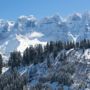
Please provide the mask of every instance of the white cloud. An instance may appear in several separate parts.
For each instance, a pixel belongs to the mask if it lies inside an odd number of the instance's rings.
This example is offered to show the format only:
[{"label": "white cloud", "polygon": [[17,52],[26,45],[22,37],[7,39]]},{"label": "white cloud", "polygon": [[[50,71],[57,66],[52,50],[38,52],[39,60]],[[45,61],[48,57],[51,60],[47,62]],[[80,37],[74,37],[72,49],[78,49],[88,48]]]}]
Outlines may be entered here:
[{"label": "white cloud", "polygon": [[30,36],[32,38],[39,38],[45,35],[39,32],[32,32]]}]

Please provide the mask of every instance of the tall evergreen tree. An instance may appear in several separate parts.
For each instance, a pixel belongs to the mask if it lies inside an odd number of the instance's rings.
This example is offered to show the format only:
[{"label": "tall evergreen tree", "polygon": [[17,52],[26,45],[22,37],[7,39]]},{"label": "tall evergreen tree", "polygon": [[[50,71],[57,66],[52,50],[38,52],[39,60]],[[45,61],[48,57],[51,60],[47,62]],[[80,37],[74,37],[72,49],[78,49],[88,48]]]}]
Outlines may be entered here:
[{"label": "tall evergreen tree", "polygon": [[34,63],[36,63],[36,57],[37,53],[35,48],[34,47],[30,47],[28,48],[24,51],[23,58],[23,63],[24,65],[28,65]]},{"label": "tall evergreen tree", "polygon": [[50,41],[49,50],[50,53],[53,52],[54,48],[54,42],[52,41]]},{"label": "tall evergreen tree", "polygon": [[49,43],[47,43],[45,47],[44,45],[44,54],[46,55],[49,51]]},{"label": "tall evergreen tree", "polygon": [[36,49],[34,47],[30,47],[29,50],[29,54],[30,64],[34,63],[35,65],[36,61],[37,52]]},{"label": "tall evergreen tree", "polygon": [[0,75],[2,72],[3,62],[2,64],[3,61],[1,53],[0,56]]},{"label": "tall evergreen tree", "polygon": [[29,65],[30,62],[29,57],[29,49],[27,47],[23,54],[23,62],[22,60],[23,65]]},{"label": "tall evergreen tree", "polygon": [[22,58],[21,53],[16,51],[14,53],[13,51],[10,55],[9,61],[8,64],[12,69],[15,67],[16,67],[20,66]]},{"label": "tall evergreen tree", "polygon": [[50,58],[48,54],[47,59],[47,67],[50,68],[51,66]]},{"label": "tall evergreen tree", "polygon": [[40,45],[35,46],[37,47],[35,48],[37,53],[36,58],[37,62],[42,62],[44,57],[43,56],[43,49],[42,45],[38,44]]}]

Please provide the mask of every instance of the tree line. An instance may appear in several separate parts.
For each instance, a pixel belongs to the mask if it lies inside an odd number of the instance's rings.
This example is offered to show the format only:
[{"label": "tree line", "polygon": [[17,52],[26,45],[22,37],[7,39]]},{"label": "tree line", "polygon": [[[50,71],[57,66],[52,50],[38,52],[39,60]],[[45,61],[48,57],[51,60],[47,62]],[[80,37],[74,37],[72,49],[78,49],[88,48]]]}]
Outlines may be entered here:
[{"label": "tree line", "polygon": [[[10,53],[10,56],[8,62],[8,66],[12,68],[13,69],[14,67],[18,67],[22,65],[26,66],[24,65],[36,64],[40,63],[44,61],[44,58],[49,57],[47,56],[51,53],[53,53],[53,55],[54,59],[57,55],[57,53],[64,49],[67,50],[72,49],[70,48],[79,49],[81,48],[82,49],[90,48],[90,40],[87,40],[85,39],[79,42],[73,43],[75,42],[66,41],[68,42],[56,41],[57,42],[51,41],[44,46],[40,45],[41,44],[34,46],[36,47],[30,46],[31,47],[27,48],[26,49],[23,53],[23,57],[20,52],[16,51]],[[0,56],[0,74],[2,73],[3,61],[1,53]]]},{"label": "tree line", "polygon": [[72,48],[77,49],[81,49],[79,48],[84,49],[90,48],[90,40],[87,40],[85,39],[79,42],[73,43],[75,42],[68,42],[70,41],[66,42],[59,41],[53,42],[55,41],[50,41],[50,42],[46,44],[47,45],[43,47],[42,45],[39,45],[41,44],[34,46],[36,47],[30,46],[29,48],[25,48],[27,49],[23,52],[23,56],[22,57],[21,53],[16,51],[11,53],[10,56],[8,64],[11,68],[17,67],[21,65],[25,65],[36,64],[40,63],[44,61],[45,60],[43,59],[48,57],[50,53],[54,53],[53,54],[54,59],[57,55],[58,53],[59,52],[64,49],[67,50],[71,49]]}]

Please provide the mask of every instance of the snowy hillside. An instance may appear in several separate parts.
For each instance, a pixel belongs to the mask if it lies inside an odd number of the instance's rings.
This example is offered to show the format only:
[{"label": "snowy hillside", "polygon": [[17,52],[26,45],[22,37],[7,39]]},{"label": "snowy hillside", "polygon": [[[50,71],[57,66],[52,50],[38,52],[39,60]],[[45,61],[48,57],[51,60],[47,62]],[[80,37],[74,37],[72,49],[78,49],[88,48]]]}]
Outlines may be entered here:
[{"label": "snowy hillside", "polygon": [[30,46],[31,45],[41,44],[45,45],[46,43],[47,42],[52,40],[54,41],[58,40],[67,41],[67,40],[74,41],[74,42],[79,41],[85,38],[88,39],[90,39],[90,13],[88,12],[86,12],[82,14],[76,13],[69,16],[66,17],[68,18],[64,18],[58,15],[50,16],[51,17],[46,17],[42,19],[38,20],[38,19],[31,15],[32,16],[21,16],[15,21],[6,21],[1,19],[0,22],[0,52],[4,54],[7,54],[11,52],[12,51],[17,50],[22,52],[26,49],[25,48]]},{"label": "snowy hillside", "polygon": [[[38,90],[39,87],[39,90],[89,90],[90,88],[90,56],[89,52],[90,54],[90,49],[86,49],[83,53],[83,49],[76,50],[72,48],[73,49],[67,50],[63,50],[59,52],[58,53],[55,59],[53,58],[53,54],[52,52],[49,56],[50,63],[51,65],[52,66],[48,67],[47,62],[48,62],[46,58],[44,61],[44,62],[37,64],[36,65],[32,64],[29,66],[22,67],[22,65],[18,70],[18,71],[21,77],[22,76],[27,74],[29,75],[28,82],[24,88],[26,88],[23,90]],[[69,77],[68,77],[64,75],[68,75],[70,74],[70,79],[69,79],[68,84],[70,80],[71,79],[73,79],[73,81],[71,85],[67,84],[67,78],[69,78]],[[66,54],[66,58],[63,62],[61,59],[61,56],[65,53]],[[60,84],[60,78],[62,80],[63,80],[61,83],[64,82],[65,82],[64,84]],[[64,71],[64,69],[67,73],[66,74],[62,74]],[[7,72],[11,72],[10,71],[6,71],[6,74],[7,76]],[[74,73],[72,75],[71,72],[72,72]],[[74,68],[75,71],[74,72],[73,71]],[[61,78],[64,78],[64,80],[63,79]]]},{"label": "snowy hillside", "polygon": [[[62,53],[66,53],[67,55],[66,61],[70,64],[68,65],[74,65],[75,67],[75,71],[72,77],[71,75],[71,78],[73,78],[74,82],[71,87],[65,86],[64,87],[63,86],[64,90],[89,90],[90,88],[90,54],[89,56],[90,49],[87,49],[83,52],[82,48],[81,50],[77,50],[71,49],[67,51],[60,51],[54,61],[52,54],[50,56],[51,66],[49,69],[47,66],[47,60],[44,62],[40,64],[36,65],[31,65],[30,67],[23,69],[22,70],[21,75],[23,71],[25,73],[27,71],[29,72],[31,76],[32,76],[31,81],[28,85],[27,87],[31,88],[33,87],[37,87],[37,84],[40,84],[40,82],[44,84],[42,85],[45,86],[50,90],[61,90],[63,89],[58,89],[61,87],[58,81],[59,81],[60,78],[55,82],[50,83],[52,82],[48,80],[51,80],[54,74],[58,77],[59,74],[59,76],[63,74],[59,73],[60,72],[60,68],[61,70],[63,66],[64,67],[65,63],[64,65],[58,60],[60,60],[60,56]],[[69,70],[66,67],[65,68],[65,69]],[[82,85],[81,87],[79,86]],[[41,80],[43,81],[40,81]]]}]

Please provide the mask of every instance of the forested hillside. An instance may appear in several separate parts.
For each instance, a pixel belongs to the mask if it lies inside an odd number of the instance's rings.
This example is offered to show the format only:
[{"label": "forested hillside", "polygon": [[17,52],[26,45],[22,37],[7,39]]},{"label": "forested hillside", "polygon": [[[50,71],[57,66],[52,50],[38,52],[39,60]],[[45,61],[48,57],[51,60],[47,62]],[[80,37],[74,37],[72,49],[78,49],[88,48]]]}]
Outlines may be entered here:
[{"label": "forested hillside", "polygon": [[[0,55],[0,90],[39,90],[89,90],[90,86],[90,48],[90,40],[87,40],[85,39],[79,42],[66,42],[58,41],[54,42],[52,41],[48,43],[44,46],[40,45],[40,44],[33,47],[33,46],[30,47],[26,49],[23,53],[23,55],[19,52],[17,51],[11,52],[8,62],[5,66],[2,61],[3,61],[2,55]],[[2,68],[4,67],[8,67],[8,70],[4,73],[2,73]]]}]

